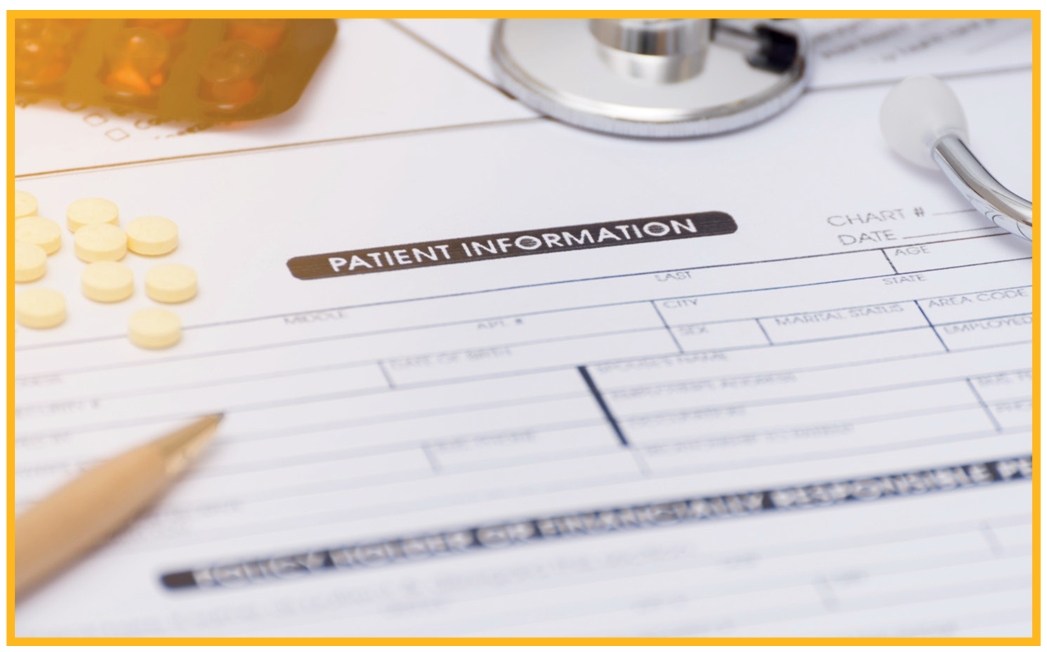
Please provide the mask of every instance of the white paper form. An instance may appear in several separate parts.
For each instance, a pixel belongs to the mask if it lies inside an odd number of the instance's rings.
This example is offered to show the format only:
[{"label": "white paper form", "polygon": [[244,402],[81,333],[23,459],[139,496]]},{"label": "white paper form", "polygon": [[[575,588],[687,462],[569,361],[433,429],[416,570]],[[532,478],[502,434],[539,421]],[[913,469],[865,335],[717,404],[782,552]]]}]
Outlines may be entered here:
[{"label": "white paper form", "polygon": [[[542,121],[42,177],[19,182],[52,214],[85,193],[113,198],[130,212],[161,212],[179,220],[184,240],[174,257],[199,269],[201,294],[177,310],[186,325],[183,343],[165,352],[138,351],[122,336],[126,315],[149,300],[92,306],[77,294],[78,263],[57,261],[41,284],[65,291],[70,319],[54,331],[16,331],[16,500],[24,506],[93,461],[160,434],[196,414],[221,409],[229,415],[211,452],[147,518],[17,608],[17,635],[792,635],[1029,636],[1031,624],[1031,267],[1029,246],[984,223],[940,177],[909,167],[885,151],[875,124],[883,88],[858,88],[811,94],[777,119],[731,136],[671,144],[613,139]],[[1030,76],[1024,70],[954,81],[971,121],[992,135],[976,142],[979,153],[1005,183],[1028,193]],[[502,233],[574,234],[589,230],[607,246],[504,257],[486,253]],[[304,282],[289,273],[291,257],[372,252],[392,267]],[[414,243],[466,240],[478,260],[414,267],[394,254]],[[695,225],[717,210],[731,216],[736,232],[698,237],[672,223]],[[508,254],[534,246],[532,240],[512,238]],[[149,261],[130,259],[139,277]]]},{"label": "white paper form", "polygon": [[827,88],[862,83],[895,81],[910,75],[925,74],[948,77],[1031,67],[1032,39],[1032,22],[1022,19],[885,20],[807,20],[803,22],[811,35],[813,58],[813,88]]}]

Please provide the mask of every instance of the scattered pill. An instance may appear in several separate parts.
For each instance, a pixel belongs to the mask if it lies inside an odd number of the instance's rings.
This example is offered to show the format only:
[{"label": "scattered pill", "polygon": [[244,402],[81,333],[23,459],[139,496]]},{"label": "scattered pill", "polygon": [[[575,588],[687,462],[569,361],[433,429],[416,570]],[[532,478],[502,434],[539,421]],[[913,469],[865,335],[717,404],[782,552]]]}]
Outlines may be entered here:
[{"label": "scattered pill", "polygon": [[155,266],[146,272],[145,282],[147,295],[154,300],[164,303],[178,303],[186,301],[194,297],[197,292],[197,275],[193,269],[185,265],[172,263]]},{"label": "scattered pill", "polygon": [[177,315],[169,310],[157,308],[152,308],[138,311],[132,314],[129,321],[129,338],[135,344],[143,348],[154,349],[166,348],[177,343],[181,336],[181,324]]},{"label": "scattered pill", "polygon": [[119,213],[117,205],[110,201],[100,198],[84,198],[73,201],[68,207],[66,214],[68,228],[74,233],[80,228],[87,225],[102,223],[114,225],[118,225]]},{"label": "scattered pill", "polygon": [[130,251],[138,254],[155,256],[169,253],[177,247],[178,241],[178,229],[176,224],[167,218],[151,216],[134,219],[126,225],[127,246]]},{"label": "scattered pill", "polygon": [[75,253],[77,257],[86,262],[94,262],[106,260],[111,261],[121,260],[126,255],[127,247],[127,237],[123,230],[110,224],[91,224],[78,229],[74,236]]},{"label": "scattered pill", "polygon": [[19,219],[30,216],[36,215],[38,210],[38,201],[35,196],[25,191],[15,190],[14,214],[14,218]]},{"label": "scattered pill", "polygon": [[54,290],[43,288],[31,288],[17,294],[15,300],[15,317],[17,322],[25,327],[40,329],[55,327],[63,322],[66,316],[65,300],[62,294]]},{"label": "scattered pill", "polygon": [[16,220],[14,227],[16,241],[39,245],[48,255],[58,251],[61,245],[61,228],[56,222],[37,216],[31,216]]},{"label": "scattered pill", "polygon": [[134,291],[133,274],[129,267],[122,263],[110,261],[100,261],[89,264],[84,270],[81,279],[82,290],[85,296],[95,301],[108,303],[121,301],[130,297]]},{"label": "scattered pill", "polygon": [[47,266],[47,253],[39,246],[31,243],[15,241],[15,281],[20,283],[34,281],[40,278],[45,274]]}]

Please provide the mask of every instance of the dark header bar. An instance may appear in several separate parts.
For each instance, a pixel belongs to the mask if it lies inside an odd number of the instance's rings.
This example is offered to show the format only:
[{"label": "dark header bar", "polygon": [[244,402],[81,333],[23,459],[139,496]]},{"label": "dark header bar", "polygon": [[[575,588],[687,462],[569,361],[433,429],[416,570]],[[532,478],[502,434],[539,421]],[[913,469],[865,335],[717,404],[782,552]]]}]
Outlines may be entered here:
[{"label": "dark header bar", "polygon": [[866,502],[919,495],[1030,479],[1032,475],[1031,455],[966,464],[909,471],[884,475],[719,495],[693,497],[659,503],[615,507],[517,520],[448,531],[316,549],[258,559],[170,572],[159,578],[167,589],[236,587],[336,570],[360,570],[406,561],[427,559],[584,535],[601,534],[678,524]]},{"label": "dark header bar", "polygon": [[295,278],[306,280],[373,273],[467,262],[662,241],[730,234],[737,230],[737,224],[731,216],[722,212],[695,213],[505,233],[439,241],[433,241],[359,250],[354,250],[294,257],[286,263]]}]

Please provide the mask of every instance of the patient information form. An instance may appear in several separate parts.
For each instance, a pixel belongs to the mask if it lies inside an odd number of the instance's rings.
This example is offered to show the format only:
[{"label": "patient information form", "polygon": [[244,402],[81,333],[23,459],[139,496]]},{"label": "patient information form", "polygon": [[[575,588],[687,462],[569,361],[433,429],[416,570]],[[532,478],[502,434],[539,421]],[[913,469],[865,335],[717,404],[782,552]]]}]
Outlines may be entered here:
[{"label": "patient information form", "polygon": [[[69,321],[54,330],[16,330],[16,500],[20,510],[95,462],[211,411],[227,413],[210,452],[164,500],[121,535],[17,607],[17,636],[1030,636],[1032,624],[1032,253],[1029,245],[985,221],[943,179],[893,157],[880,139],[876,118],[887,84],[811,91],[780,117],[740,133],[686,142],[630,141],[583,132],[537,117],[366,138],[25,175],[15,184],[40,198],[41,214],[54,216],[81,195],[111,198],[125,215],[164,214],[180,222],[179,261],[199,270],[199,297],[177,308],[185,327],[182,343],[164,351],[137,350],[123,335],[128,313],[150,303],[144,295],[117,306],[93,304],[78,294],[79,261],[55,259],[44,284],[67,293]],[[969,113],[975,148],[1003,182],[1029,193],[1031,73],[1020,69],[949,79]],[[513,101],[446,62],[491,103]]]}]

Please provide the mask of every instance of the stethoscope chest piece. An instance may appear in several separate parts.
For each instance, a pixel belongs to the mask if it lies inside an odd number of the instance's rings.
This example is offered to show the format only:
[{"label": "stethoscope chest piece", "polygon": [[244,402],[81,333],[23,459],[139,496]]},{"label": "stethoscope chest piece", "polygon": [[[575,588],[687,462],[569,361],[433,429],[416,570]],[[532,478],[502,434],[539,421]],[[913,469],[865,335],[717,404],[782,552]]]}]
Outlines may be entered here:
[{"label": "stethoscope chest piece", "polygon": [[807,38],[795,21],[714,20],[702,19],[630,20],[546,20],[516,19],[498,21],[491,41],[496,76],[506,90],[537,111],[575,126],[618,135],[655,138],[675,138],[710,135],[745,128],[781,112],[800,96],[808,80]]}]

